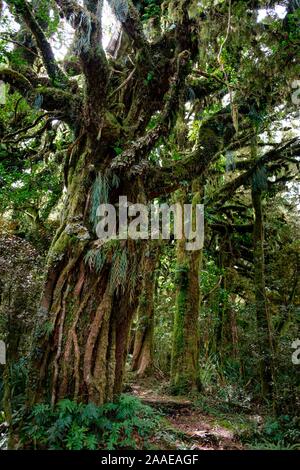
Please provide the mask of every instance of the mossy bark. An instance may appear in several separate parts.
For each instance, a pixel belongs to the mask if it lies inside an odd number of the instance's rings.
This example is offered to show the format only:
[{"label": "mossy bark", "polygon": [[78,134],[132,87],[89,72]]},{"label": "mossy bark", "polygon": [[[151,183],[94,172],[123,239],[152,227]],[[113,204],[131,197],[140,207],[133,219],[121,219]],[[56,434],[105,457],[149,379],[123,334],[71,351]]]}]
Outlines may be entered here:
[{"label": "mossy bark", "polygon": [[[111,400],[121,392],[127,351],[129,331],[139,295],[138,268],[143,262],[144,245],[142,241],[124,240],[101,245],[95,236],[91,220],[92,190],[96,177],[94,166],[101,151],[101,147],[91,150],[85,137],[76,149],[77,155],[71,155],[67,176],[68,190],[63,221],[54,239],[48,255],[48,271],[39,311],[40,321],[35,334],[31,356],[30,382],[28,387],[27,400],[29,406],[39,401],[46,400],[53,402],[66,397],[85,402],[91,401],[98,404]],[[129,201],[136,202],[142,198],[142,189],[139,180],[129,184],[124,178],[107,196],[112,204],[118,201],[119,194],[127,195]],[[103,265],[100,270],[87,262],[87,255],[91,250],[103,257]],[[126,253],[125,265],[128,269],[122,277],[118,253]],[[105,168],[98,171],[105,175]]]},{"label": "mossy bark", "polygon": [[233,265],[234,257],[232,246],[231,233],[224,233],[219,240],[220,245],[219,266],[222,273],[220,285],[222,294],[219,303],[219,318],[216,336],[215,353],[219,355],[222,365],[226,359],[232,357],[238,360],[239,342],[236,315],[234,307],[234,287],[235,281]]},{"label": "mossy bark", "polygon": [[153,346],[154,324],[154,306],[155,284],[155,270],[159,253],[159,244],[149,245],[147,252],[144,257],[143,274],[142,292],[140,297],[137,315],[137,329],[135,333],[132,362],[132,370],[136,372],[137,376],[142,377],[150,373],[153,365]]},{"label": "mossy bark", "polygon": [[260,353],[259,364],[259,371],[261,383],[261,393],[263,397],[271,396],[273,387],[273,362],[272,364],[273,348],[272,333],[271,322],[267,303],[265,281],[264,239],[264,227],[262,201],[262,190],[253,186],[252,187],[252,201],[254,212],[253,245],[254,263],[254,281],[256,305],[257,330]]},{"label": "mossy bark", "polygon": [[[202,250],[186,251],[185,246],[186,239],[184,237],[177,242],[177,273],[176,277],[177,285],[177,292],[175,316],[174,321],[171,366],[171,389],[173,394],[184,394],[194,390],[200,390],[201,386],[199,376],[199,301],[200,297],[199,280],[199,272],[202,260]],[[193,204],[200,203],[200,192],[194,193]],[[180,199],[181,204],[185,201],[186,195],[181,192]]]}]

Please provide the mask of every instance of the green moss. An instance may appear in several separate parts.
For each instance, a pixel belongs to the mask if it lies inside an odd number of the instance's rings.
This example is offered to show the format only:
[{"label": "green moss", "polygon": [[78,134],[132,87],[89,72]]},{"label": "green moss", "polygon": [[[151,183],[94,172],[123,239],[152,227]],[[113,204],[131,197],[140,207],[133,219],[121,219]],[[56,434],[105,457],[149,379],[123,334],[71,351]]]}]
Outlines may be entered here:
[{"label": "green moss", "polygon": [[175,281],[179,288],[180,287],[187,287],[188,283],[188,277],[189,267],[187,263],[183,263],[185,264],[181,264],[176,267],[175,276]]},{"label": "green moss", "polygon": [[171,392],[174,394],[182,394],[187,393],[194,389],[200,389],[200,379],[198,376],[198,368],[197,364],[198,358],[197,348],[198,340],[197,324],[198,308],[198,304],[196,300],[198,297],[197,290],[197,273],[195,255],[188,254],[183,250],[183,245],[178,247],[178,262],[176,270],[175,279],[177,290],[176,308],[174,322],[171,374]]},{"label": "green moss", "polygon": [[174,321],[173,340],[172,363],[171,369],[172,383],[171,387],[173,393],[179,394],[186,389],[187,384],[186,380],[181,373],[181,366],[182,354],[184,353],[185,341],[185,318],[187,303],[188,291],[188,266],[185,264],[178,266],[176,272],[176,282],[178,286],[177,301],[175,316]]},{"label": "green moss", "polygon": [[61,260],[68,247],[72,242],[71,236],[64,231],[63,231],[59,237],[51,248],[49,252],[47,262],[49,267],[50,266],[54,264],[58,261]]},{"label": "green moss", "polygon": [[75,307],[76,299],[74,298],[70,298],[72,299],[68,299],[67,315],[66,316],[65,323],[66,327],[71,327],[71,326],[73,323],[75,312],[76,312]]},{"label": "green moss", "polygon": [[39,94],[43,95],[48,98],[50,98],[54,100],[62,105],[66,105],[74,101],[74,96],[70,93],[56,88],[40,86],[36,89],[38,90]]}]

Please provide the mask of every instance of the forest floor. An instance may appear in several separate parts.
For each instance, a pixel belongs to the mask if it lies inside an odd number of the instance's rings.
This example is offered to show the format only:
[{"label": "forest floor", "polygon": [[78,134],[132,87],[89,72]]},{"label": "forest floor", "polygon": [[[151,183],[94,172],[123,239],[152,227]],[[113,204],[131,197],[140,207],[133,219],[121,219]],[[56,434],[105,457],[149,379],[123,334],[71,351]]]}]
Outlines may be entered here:
[{"label": "forest floor", "polygon": [[185,397],[174,397],[167,394],[164,390],[164,386],[161,383],[157,391],[151,379],[147,379],[130,384],[130,393],[138,398],[144,403],[159,411],[163,418],[163,429],[154,443],[160,448],[169,449],[212,450],[239,450],[244,448],[239,439],[239,434],[242,434],[246,427],[245,420],[251,422],[255,416],[241,417],[240,413],[221,413],[203,409],[197,402],[195,398],[188,399]]}]

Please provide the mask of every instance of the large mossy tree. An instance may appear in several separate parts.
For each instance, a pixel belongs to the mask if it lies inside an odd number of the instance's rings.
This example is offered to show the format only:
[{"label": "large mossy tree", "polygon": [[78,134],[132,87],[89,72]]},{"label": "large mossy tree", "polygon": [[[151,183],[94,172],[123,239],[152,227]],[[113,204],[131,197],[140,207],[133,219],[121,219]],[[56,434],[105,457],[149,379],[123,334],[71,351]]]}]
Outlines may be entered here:
[{"label": "large mossy tree", "polygon": [[[253,122],[263,130],[274,118],[274,113],[290,94],[286,81],[297,76],[292,52],[295,39],[295,2],[289,2],[289,17],[283,21],[275,19],[271,27],[257,22],[258,10],[273,3],[261,1],[197,2],[191,0],[155,2],[155,8],[126,1],[108,1],[112,13],[120,23],[120,32],[110,42],[107,53],[102,46],[102,1],[85,0],[82,5],[74,0],[57,0],[41,5],[20,0],[8,0],[7,5],[21,29],[10,36],[18,48],[18,61],[12,52],[7,53],[7,65],[0,70],[0,79],[9,84],[11,92],[18,92],[30,107],[39,107],[44,120],[50,115],[67,124],[73,133],[73,140],[64,155],[65,192],[60,226],[53,238],[47,260],[47,273],[38,315],[39,320],[32,347],[27,400],[29,404],[45,399],[55,402],[63,397],[100,404],[121,393],[131,321],[138,304],[141,287],[140,274],[146,245],[143,240],[119,240],[101,245],[95,233],[98,204],[109,202],[116,205],[120,195],[125,195],[130,202],[148,202],[158,197],[164,197],[201,175],[217,160],[226,147],[234,149],[251,141]],[[176,152],[168,145],[182,108],[188,103],[191,108],[184,119],[195,118],[194,139],[184,151]],[[55,58],[51,45],[59,27],[65,29],[67,22],[75,34],[67,59],[60,64]],[[283,158],[288,147],[290,155],[299,152],[293,139],[288,145],[274,149],[271,159]],[[226,95],[230,97],[229,105],[220,105],[220,99]],[[259,44],[270,49],[271,54],[265,54]],[[181,314],[185,315],[184,306],[180,304]]]}]

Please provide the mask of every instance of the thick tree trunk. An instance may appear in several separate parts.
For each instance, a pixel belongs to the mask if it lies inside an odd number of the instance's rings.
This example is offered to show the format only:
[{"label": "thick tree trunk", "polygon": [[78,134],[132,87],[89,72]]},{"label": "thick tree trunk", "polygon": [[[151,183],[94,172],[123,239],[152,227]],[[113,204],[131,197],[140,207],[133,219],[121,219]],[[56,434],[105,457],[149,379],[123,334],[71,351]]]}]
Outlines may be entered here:
[{"label": "thick tree trunk", "polygon": [[[82,401],[92,401],[98,404],[110,400],[121,391],[127,351],[128,336],[133,313],[135,309],[134,299],[138,297],[138,287],[134,286],[130,295],[124,295],[124,285],[115,290],[112,284],[115,268],[114,264],[104,266],[100,274],[91,271],[84,261],[84,252],[79,253],[75,251],[56,275],[52,286],[47,285],[43,298],[44,303],[51,296],[48,314],[42,325],[43,331],[41,336],[36,338],[37,342],[33,351],[33,359],[34,368],[31,375],[30,394],[35,393],[34,401],[44,398],[51,398],[52,404],[62,397],[69,397]],[[138,253],[130,253],[125,244],[123,251],[127,252],[127,264],[137,265]],[[52,332],[49,338],[44,334],[47,330]],[[45,396],[46,389],[51,391],[51,396]],[[108,256],[115,256],[114,252]]]},{"label": "thick tree trunk", "polygon": [[[199,298],[200,294],[199,285],[199,273],[202,257],[202,250],[192,251],[186,251],[185,246],[186,238],[182,238],[177,245],[177,291],[176,308],[174,322],[172,354],[171,365],[171,389],[174,394],[181,394],[200,389],[199,372]],[[194,196],[193,203],[199,203],[199,191]]]},{"label": "thick tree trunk", "polygon": [[129,201],[134,202],[143,198],[142,188],[138,179],[134,182],[113,181],[114,176],[103,170],[96,175],[94,167],[98,148],[91,154],[86,143],[79,143],[77,153],[74,157],[77,161],[74,170],[67,168],[68,192],[65,212],[62,224],[54,239],[48,255],[48,272],[39,312],[41,320],[35,335],[31,358],[30,382],[28,389],[28,405],[45,399],[54,402],[66,396],[79,401],[93,401],[97,405],[110,400],[121,392],[127,351],[129,331],[139,295],[139,266],[142,262],[144,246],[144,242],[140,240],[113,240],[102,244],[93,233],[96,210],[100,203],[117,203],[119,194],[127,195]]},{"label": "thick tree trunk", "polygon": [[264,249],[264,229],[262,203],[262,191],[253,185],[252,190],[252,201],[254,212],[253,246],[254,252],[254,278],[256,305],[256,312],[258,336],[260,352],[259,366],[261,382],[261,392],[264,397],[271,394],[273,383],[273,371],[272,358],[273,346],[270,317],[269,315],[265,290],[265,272]]},{"label": "thick tree trunk", "polygon": [[155,245],[149,246],[147,252],[144,257],[143,276],[142,292],[140,297],[138,309],[138,321],[137,328],[135,335],[132,362],[132,370],[137,372],[137,376],[142,377],[150,372],[153,364],[153,346],[154,324],[154,306],[155,284],[155,270],[159,253],[159,245],[156,243]]}]

